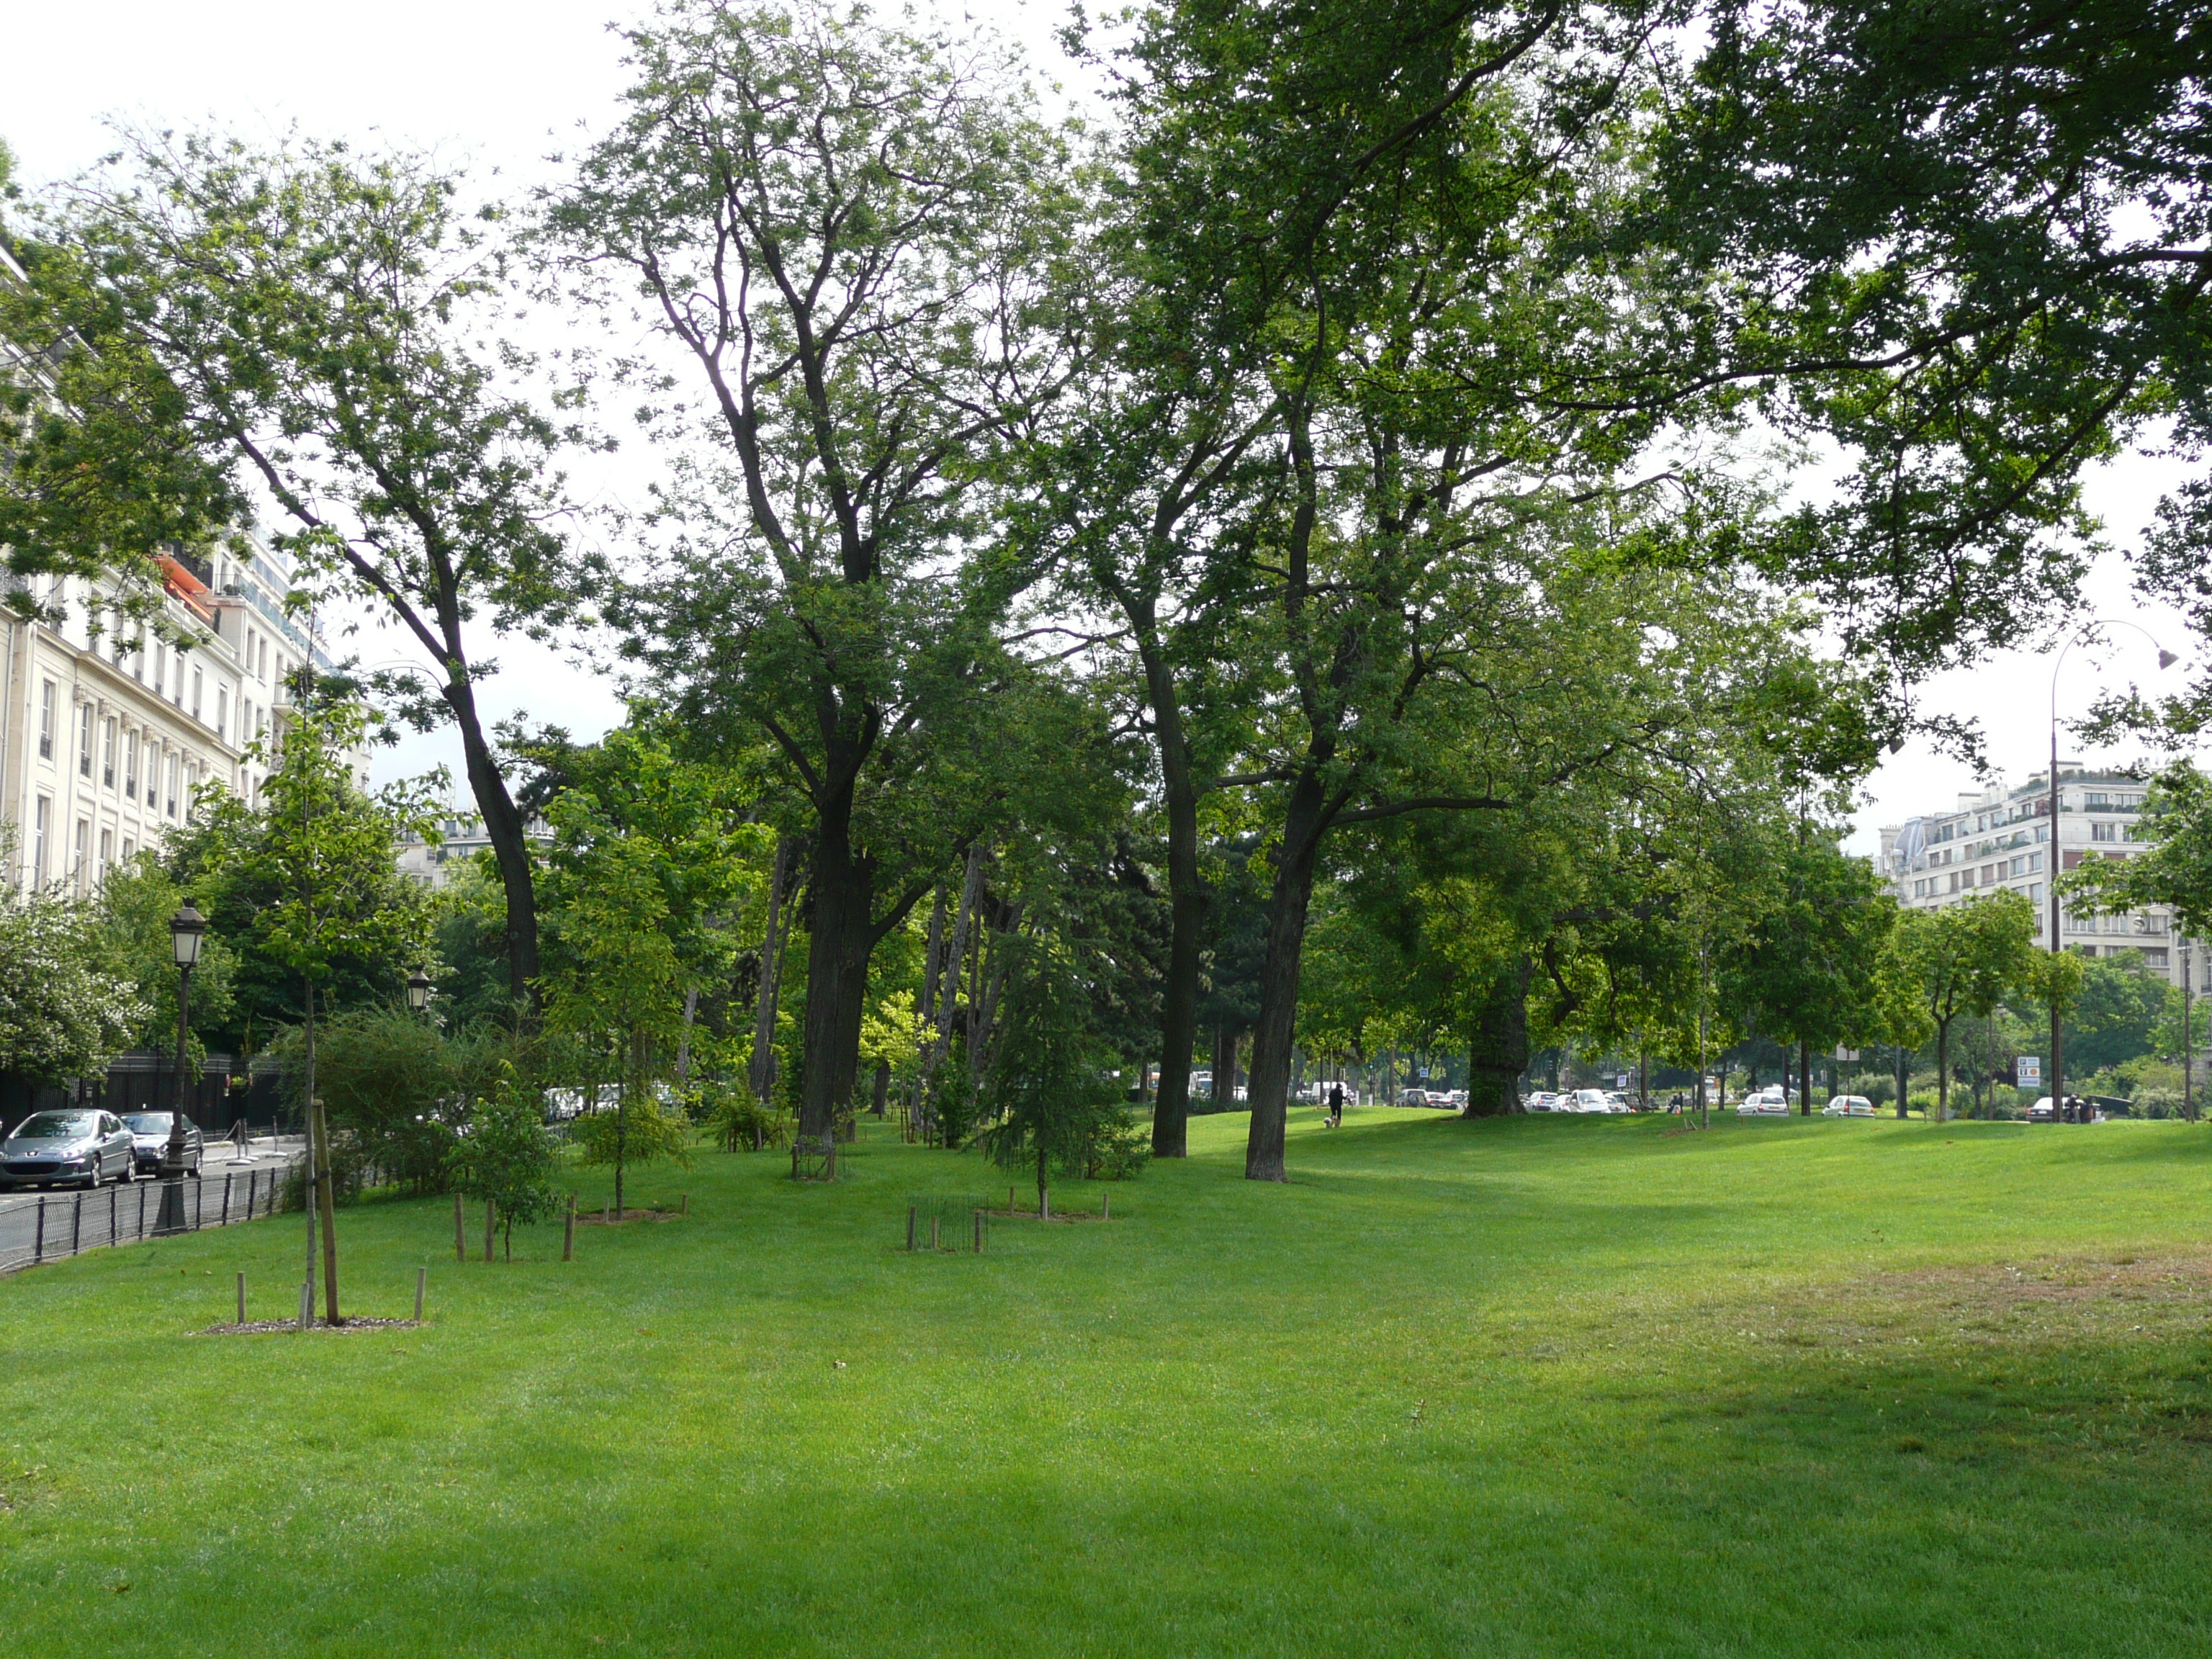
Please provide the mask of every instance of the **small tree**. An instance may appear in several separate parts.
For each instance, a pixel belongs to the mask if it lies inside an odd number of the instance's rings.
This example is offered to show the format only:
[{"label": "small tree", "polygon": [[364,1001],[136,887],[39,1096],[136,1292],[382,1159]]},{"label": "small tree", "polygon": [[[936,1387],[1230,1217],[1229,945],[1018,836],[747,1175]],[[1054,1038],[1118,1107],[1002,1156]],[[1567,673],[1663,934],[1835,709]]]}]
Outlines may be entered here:
[{"label": "small tree", "polygon": [[2042,957],[2035,945],[2036,919],[2033,905],[2018,893],[2003,891],[1936,910],[1905,912],[1900,917],[1900,960],[1934,1027],[1937,1044],[1937,1121],[1947,1119],[1950,1027],[1958,1015],[1988,1016],[2008,991],[2033,982]]},{"label": "small tree", "polygon": [[1035,1162],[1040,1216],[1049,1217],[1049,1168],[1054,1162],[1079,1176],[1091,1164],[1100,1144],[1132,1122],[1117,1084],[1097,1060],[1085,1003],[1070,972],[1033,939],[1024,939],[1014,967],[1000,1044],[986,1075],[982,1107],[994,1121],[982,1132],[982,1144],[995,1163],[1012,1169]]},{"label": "small tree", "polygon": [[556,1212],[567,1195],[551,1179],[556,1165],[556,1148],[543,1121],[543,1109],[538,1100],[507,1068],[491,1097],[478,1103],[471,1115],[466,1134],[456,1139],[447,1155],[447,1167],[464,1194],[492,1202],[501,1224],[506,1260],[512,1261],[512,1229],[518,1221],[529,1224]]},{"label": "small tree", "polygon": [[[668,908],[654,849],[640,837],[611,832],[589,839],[588,849],[574,855],[549,909],[555,967],[546,1000],[547,1024],[587,1048],[612,1048],[619,1085],[615,1111],[581,1117],[572,1132],[584,1149],[585,1162],[614,1167],[616,1209],[623,1208],[624,1176],[628,1165],[665,1155],[688,1156],[689,1135],[684,1122],[660,1111],[655,1091],[669,1073],[681,1031],[685,974],[664,924]],[[568,799],[552,809],[557,829],[567,837],[578,827],[567,822]]]},{"label": "small tree", "polygon": [[356,786],[348,757],[362,744],[366,720],[359,703],[331,694],[302,668],[272,769],[263,785],[264,808],[257,812],[218,788],[203,788],[196,798],[197,846],[217,896],[212,914],[229,922],[242,953],[281,965],[297,979],[302,995],[300,1096],[314,1139],[316,1200],[322,1234],[326,1320],[340,1324],[330,1135],[315,1091],[317,999],[347,962],[421,960],[428,947],[428,911],[420,904],[393,903],[393,848],[409,833],[434,840],[438,810],[428,780],[368,793]]}]

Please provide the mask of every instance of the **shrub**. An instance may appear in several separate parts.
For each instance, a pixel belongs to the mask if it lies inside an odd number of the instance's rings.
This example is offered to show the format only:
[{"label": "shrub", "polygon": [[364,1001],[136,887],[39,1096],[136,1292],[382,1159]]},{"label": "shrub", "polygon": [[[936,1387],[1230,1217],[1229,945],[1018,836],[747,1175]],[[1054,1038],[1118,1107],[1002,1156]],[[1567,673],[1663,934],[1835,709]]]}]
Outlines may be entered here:
[{"label": "shrub", "polygon": [[[416,1193],[445,1190],[454,1129],[465,1115],[462,1056],[431,1023],[404,1010],[374,1007],[348,1011],[318,1021],[316,1084],[333,1133],[333,1171],[343,1187],[349,1164],[357,1191],[360,1166],[374,1164],[394,1181]],[[270,1051],[283,1062],[283,1089],[294,1112],[304,1110],[304,1036],[295,1027],[272,1044]]]},{"label": "shrub", "polygon": [[551,1182],[557,1156],[553,1139],[544,1124],[542,1103],[507,1070],[492,1096],[475,1105],[463,1134],[457,1136],[447,1156],[447,1170],[466,1195],[492,1201],[503,1226],[507,1257],[511,1261],[513,1227],[516,1222],[532,1223],[556,1212],[566,1194]]},{"label": "shrub", "polygon": [[792,1130],[791,1115],[781,1108],[763,1106],[742,1078],[728,1081],[709,1080],[702,1083],[693,1095],[701,1109],[698,1115],[722,1149],[731,1152],[788,1146]]},{"label": "shrub", "polygon": [[1932,1118],[1937,1109],[1938,1099],[1936,1091],[1931,1089],[1925,1091],[1914,1091],[1907,1096],[1907,1112],[1918,1113]]}]

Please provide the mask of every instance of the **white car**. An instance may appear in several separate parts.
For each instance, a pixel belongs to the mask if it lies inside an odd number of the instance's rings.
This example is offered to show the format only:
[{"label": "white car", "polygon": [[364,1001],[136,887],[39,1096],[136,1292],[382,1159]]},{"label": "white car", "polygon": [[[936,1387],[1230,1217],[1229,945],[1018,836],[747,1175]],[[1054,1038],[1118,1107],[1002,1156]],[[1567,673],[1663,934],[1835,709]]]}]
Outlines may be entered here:
[{"label": "white car", "polygon": [[1561,1109],[1560,1103],[1561,1097],[1550,1091],[1537,1091],[1528,1096],[1525,1108],[1529,1112],[1552,1112]]},{"label": "white car", "polygon": [[1569,1098],[1570,1103],[1560,1109],[1581,1114],[1608,1114],[1613,1109],[1605,1091],[1591,1089],[1581,1089],[1574,1091]]},{"label": "white car", "polygon": [[1784,1091],[1778,1085],[1770,1085],[1741,1102],[1735,1109],[1740,1116],[1787,1116],[1790,1110]]},{"label": "white car", "polygon": [[1619,1091],[1607,1091],[1607,1111],[1617,1114],[1628,1114],[1633,1111],[1632,1104],[1626,1094]]},{"label": "white car", "polygon": [[1877,1115],[1877,1109],[1870,1100],[1863,1097],[1847,1095],[1834,1097],[1823,1107],[1822,1115],[1826,1117],[1872,1117]]}]

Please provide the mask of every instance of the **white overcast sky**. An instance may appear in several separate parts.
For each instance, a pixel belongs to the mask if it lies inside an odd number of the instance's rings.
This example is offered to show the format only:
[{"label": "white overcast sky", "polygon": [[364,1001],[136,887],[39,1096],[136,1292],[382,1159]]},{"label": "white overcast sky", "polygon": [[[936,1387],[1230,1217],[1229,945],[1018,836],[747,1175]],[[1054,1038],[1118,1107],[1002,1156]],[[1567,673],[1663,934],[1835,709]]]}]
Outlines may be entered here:
[{"label": "white overcast sky", "polygon": [[[6,27],[12,70],[0,100],[0,133],[16,151],[27,184],[69,174],[93,163],[107,146],[101,118],[273,135],[293,123],[315,135],[429,147],[520,185],[547,177],[546,155],[606,125],[624,76],[609,22],[638,15],[642,7],[598,0],[388,0],[380,7],[324,7],[267,0],[112,0],[83,13],[62,6],[17,9]],[[1925,690],[1923,707],[1980,720],[1992,764],[2016,781],[2047,753],[2051,658],[2010,653],[1942,677]],[[564,725],[589,738],[621,715],[609,681],[524,641],[484,641],[502,668],[484,697],[488,710]],[[1871,851],[1875,825],[1941,807],[1978,784],[1964,764],[1917,744],[1888,761],[1872,781],[1853,845]],[[2141,458],[2110,467],[2093,481],[2093,500],[2117,548],[2132,544],[2175,472],[2171,463]],[[1063,0],[951,0],[948,18],[989,21],[1024,45],[1048,80],[1064,72],[1049,37],[1066,12]],[[2113,650],[2069,658],[2060,690],[2062,712],[2085,703],[2099,688],[2160,682],[2140,635],[2118,629]],[[2095,573],[2088,614],[2132,619],[2187,658],[2176,679],[2195,665],[2197,653],[2176,617],[2140,603],[2118,557]],[[447,763],[459,778],[458,745],[440,737],[410,743],[378,760],[386,777]],[[2124,751],[2090,751],[2090,760],[2131,758]]]}]

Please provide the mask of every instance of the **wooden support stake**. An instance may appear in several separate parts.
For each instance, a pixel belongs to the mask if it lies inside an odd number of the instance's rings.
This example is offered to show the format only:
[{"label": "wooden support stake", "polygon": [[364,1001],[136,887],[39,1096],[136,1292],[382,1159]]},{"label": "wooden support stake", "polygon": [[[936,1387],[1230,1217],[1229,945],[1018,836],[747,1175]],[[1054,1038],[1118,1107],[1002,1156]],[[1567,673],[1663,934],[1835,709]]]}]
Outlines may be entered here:
[{"label": "wooden support stake", "polygon": [[300,1295],[297,1328],[303,1333],[308,1328],[312,1316],[313,1292],[313,1282],[312,1277],[303,1280]]},{"label": "wooden support stake", "polygon": [[1110,1194],[1102,1191],[1102,1219],[1110,1220]]},{"label": "wooden support stake", "polygon": [[933,1254],[940,1249],[940,1237],[939,1233],[940,1218],[933,1215],[932,1220],[930,1246]]},{"label": "wooden support stake", "polygon": [[457,1191],[454,1196],[454,1208],[455,1248],[457,1262],[465,1264],[466,1259],[465,1213],[463,1195]]},{"label": "wooden support stake", "polygon": [[416,1288],[414,1312],[415,1322],[418,1324],[422,1321],[427,1284],[427,1266],[418,1266],[417,1283]]},{"label": "wooden support stake", "polygon": [[906,1249],[910,1254],[915,1248],[917,1224],[917,1206],[909,1205],[907,1229]]},{"label": "wooden support stake", "polygon": [[679,1212],[681,1216],[688,1217],[688,1193],[679,1194]]},{"label": "wooden support stake", "polygon": [[488,1198],[486,1201],[484,1243],[484,1261],[489,1264],[494,1259],[494,1245],[496,1218],[495,1200]]},{"label": "wooden support stake", "polygon": [[576,1220],[576,1197],[572,1194],[566,1209],[564,1219],[564,1234],[562,1261],[572,1261]]},{"label": "wooden support stake", "polygon": [[1016,1188],[1010,1184],[1009,1191],[1008,1209],[1010,1216],[1015,1213],[1016,1206]]},{"label": "wooden support stake", "polygon": [[983,1211],[978,1207],[972,1214],[973,1231],[973,1249],[975,1253],[983,1253],[984,1230]]},{"label": "wooden support stake", "polygon": [[242,1325],[246,1322],[246,1274],[241,1270],[236,1276],[236,1295],[237,1322]]}]

